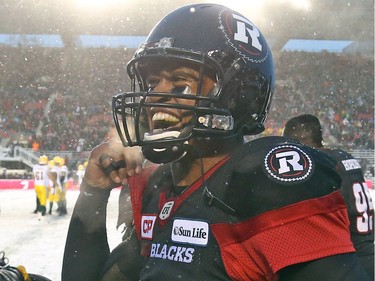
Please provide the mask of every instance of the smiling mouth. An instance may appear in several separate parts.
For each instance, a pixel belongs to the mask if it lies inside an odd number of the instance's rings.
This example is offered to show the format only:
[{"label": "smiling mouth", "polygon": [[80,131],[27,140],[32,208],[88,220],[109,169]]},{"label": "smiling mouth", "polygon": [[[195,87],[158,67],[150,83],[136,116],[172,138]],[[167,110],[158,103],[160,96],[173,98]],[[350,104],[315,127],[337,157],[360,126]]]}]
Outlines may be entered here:
[{"label": "smiling mouth", "polygon": [[175,129],[180,122],[180,120],[176,117],[170,114],[161,112],[157,112],[152,116],[153,126],[153,133],[158,133],[164,131]]}]

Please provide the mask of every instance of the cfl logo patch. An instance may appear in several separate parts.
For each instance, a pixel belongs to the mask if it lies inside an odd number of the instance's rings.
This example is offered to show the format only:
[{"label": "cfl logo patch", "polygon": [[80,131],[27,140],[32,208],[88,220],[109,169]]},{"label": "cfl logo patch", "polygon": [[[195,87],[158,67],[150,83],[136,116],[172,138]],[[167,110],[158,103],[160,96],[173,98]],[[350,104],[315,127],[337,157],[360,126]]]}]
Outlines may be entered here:
[{"label": "cfl logo patch", "polygon": [[307,179],[311,175],[313,168],[312,160],[304,151],[297,147],[292,145],[284,145],[273,148],[266,156],[264,162],[266,170],[271,177],[279,181],[286,182],[292,182],[301,181]]},{"label": "cfl logo patch", "polygon": [[158,216],[154,215],[143,215],[141,221],[141,236],[143,239],[152,240],[153,238],[153,232],[155,224],[156,218]]},{"label": "cfl logo patch", "polygon": [[170,202],[166,202],[163,207],[159,215],[159,218],[162,220],[166,220],[171,215],[174,204],[174,201],[168,201]]}]

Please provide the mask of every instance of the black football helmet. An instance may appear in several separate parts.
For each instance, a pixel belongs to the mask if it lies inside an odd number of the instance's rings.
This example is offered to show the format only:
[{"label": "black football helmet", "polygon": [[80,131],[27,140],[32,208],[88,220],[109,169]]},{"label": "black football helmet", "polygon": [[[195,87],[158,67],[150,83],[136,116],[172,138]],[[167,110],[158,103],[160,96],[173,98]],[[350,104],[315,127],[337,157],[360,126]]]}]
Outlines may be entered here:
[{"label": "black football helmet", "polygon": [[[153,28],[145,43],[140,46],[127,66],[127,71],[131,81],[131,92],[115,95],[112,101],[113,115],[116,128],[124,145],[141,145],[146,158],[154,162],[161,163],[171,162],[183,156],[186,152],[186,145],[190,139],[226,139],[245,135],[261,133],[264,129],[264,123],[269,109],[274,87],[274,69],[271,51],[265,39],[257,27],[249,20],[240,14],[224,6],[213,4],[194,4],[177,9],[166,16]],[[144,69],[150,64],[154,65],[163,60],[175,59],[198,65],[200,70],[200,78],[206,72],[215,73],[216,85],[209,95],[203,96],[199,92],[191,95],[176,90],[169,93],[152,92],[145,81]],[[146,115],[147,108],[162,107],[176,108],[191,111],[193,116],[188,126],[178,132],[173,131],[149,132]],[[172,97],[181,99],[195,100],[195,106],[188,106],[163,102],[163,97]],[[161,102],[150,102],[149,97],[158,97]]]}]

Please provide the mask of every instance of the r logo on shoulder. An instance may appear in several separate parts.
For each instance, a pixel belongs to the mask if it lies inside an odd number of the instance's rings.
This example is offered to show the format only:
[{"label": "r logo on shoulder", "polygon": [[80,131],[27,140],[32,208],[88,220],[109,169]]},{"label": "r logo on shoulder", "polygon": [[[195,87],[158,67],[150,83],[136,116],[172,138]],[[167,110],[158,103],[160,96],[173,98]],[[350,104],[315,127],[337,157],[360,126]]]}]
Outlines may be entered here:
[{"label": "r logo on shoulder", "polygon": [[313,168],[312,160],[310,158],[304,151],[297,147],[292,145],[282,145],[276,147],[269,151],[264,160],[265,168],[268,174],[273,178],[279,181],[286,182],[292,182],[301,181],[307,179],[311,175]]}]

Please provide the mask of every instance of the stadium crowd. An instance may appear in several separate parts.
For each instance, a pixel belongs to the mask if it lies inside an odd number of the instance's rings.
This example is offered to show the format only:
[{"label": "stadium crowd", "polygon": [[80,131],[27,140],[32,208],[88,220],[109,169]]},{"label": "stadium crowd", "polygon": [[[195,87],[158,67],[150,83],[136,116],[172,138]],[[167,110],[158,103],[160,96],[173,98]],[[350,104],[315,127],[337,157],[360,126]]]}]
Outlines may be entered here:
[{"label": "stadium crowd", "polygon": [[325,52],[321,53],[307,53],[299,52],[287,53],[280,53],[276,63],[276,75],[278,83],[269,120],[268,133],[280,135],[287,119],[300,114],[313,113],[321,119],[328,139],[336,145],[346,149],[374,149],[374,60],[356,54],[348,55],[339,55]]},{"label": "stadium crowd", "polygon": [[37,142],[37,149],[44,150],[64,150],[80,151],[89,150],[103,140],[108,129],[112,123],[111,110],[111,95],[124,89],[125,63],[130,52],[125,51],[97,49],[68,51],[70,50],[31,48],[27,49],[13,48],[3,48],[1,59],[1,83],[0,94],[3,100],[0,106],[1,110],[0,125],[0,139],[10,139],[9,145],[18,141],[13,136],[21,133],[30,135],[26,145],[31,148]]},{"label": "stadium crowd", "polygon": [[[95,48],[90,49],[48,48],[33,47],[27,48],[3,47],[0,58],[0,95],[2,99],[0,106],[0,140],[9,147],[18,141],[13,137],[18,134],[28,135],[26,146],[37,150],[88,151],[106,138],[108,128],[112,126],[111,97],[117,93],[128,89],[125,72],[126,64],[134,50]],[[265,134],[272,135],[280,135],[285,122],[291,117],[303,113],[311,113],[317,115],[322,121],[326,133],[335,144],[345,149],[374,149],[374,76],[373,59],[356,54],[313,53],[299,52],[280,52],[275,54],[277,87]]]}]

